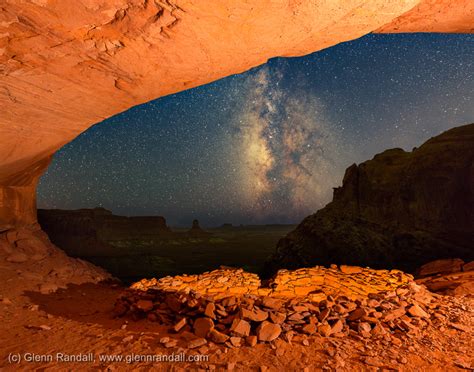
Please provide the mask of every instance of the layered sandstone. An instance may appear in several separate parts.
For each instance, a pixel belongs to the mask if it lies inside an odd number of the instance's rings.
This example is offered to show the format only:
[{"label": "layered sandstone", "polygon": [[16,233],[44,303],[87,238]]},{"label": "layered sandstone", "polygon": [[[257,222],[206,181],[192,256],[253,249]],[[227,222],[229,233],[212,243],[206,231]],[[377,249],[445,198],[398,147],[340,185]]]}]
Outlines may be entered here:
[{"label": "layered sandstone", "polygon": [[389,268],[394,267],[413,272],[418,267],[428,261],[444,258],[460,257],[466,261],[474,260],[474,124],[450,129],[410,152],[399,149],[388,150],[359,165],[353,165],[346,170],[342,187],[335,188],[333,201],[316,213],[304,219],[298,227],[279,242],[276,252],[269,263],[271,269],[283,267],[292,268],[311,265],[335,263]]},{"label": "layered sandstone", "polygon": [[271,57],[304,55],[377,30],[384,32],[426,31],[435,32],[471,32],[474,3],[468,0],[402,0],[390,1],[380,0],[307,2],[303,1],[247,1],[135,0],[39,1],[5,0],[0,7],[0,231],[23,225],[30,225],[36,221],[35,190],[38,179],[47,166],[53,153],[91,125],[140,103],[209,82],[228,75],[241,72],[263,63]]}]

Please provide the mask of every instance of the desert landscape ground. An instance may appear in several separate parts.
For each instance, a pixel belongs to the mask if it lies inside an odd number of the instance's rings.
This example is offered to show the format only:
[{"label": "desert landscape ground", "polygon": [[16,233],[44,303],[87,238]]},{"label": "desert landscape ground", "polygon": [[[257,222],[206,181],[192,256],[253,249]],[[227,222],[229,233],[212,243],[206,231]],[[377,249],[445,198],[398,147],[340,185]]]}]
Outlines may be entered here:
[{"label": "desert landscape ground", "polygon": [[[90,224],[98,231],[92,234],[81,222],[86,215],[101,215],[104,210],[86,210],[74,212],[40,210],[40,223],[55,244],[65,251],[68,255],[86,260],[106,269],[110,273],[124,282],[129,283],[147,277],[160,277],[170,275],[178,275],[183,273],[196,274],[216,269],[221,266],[238,267],[254,273],[263,273],[266,261],[273,252],[278,241],[297,226],[295,225],[271,225],[233,226],[229,224],[218,227],[205,229],[199,228],[184,228],[152,227],[147,231],[137,227],[123,229],[123,224],[120,230],[111,225],[101,230],[100,222]],[[54,215],[60,215],[61,222],[55,223],[52,219]],[[69,225],[69,230],[65,230],[65,225]]]},{"label": "desert landscape ground", "polygon": [[472,0],[197,1],[187,0],[8,0],[0,2],[0,371],[307,371],[474,371],[474,81],[474,4]]}]

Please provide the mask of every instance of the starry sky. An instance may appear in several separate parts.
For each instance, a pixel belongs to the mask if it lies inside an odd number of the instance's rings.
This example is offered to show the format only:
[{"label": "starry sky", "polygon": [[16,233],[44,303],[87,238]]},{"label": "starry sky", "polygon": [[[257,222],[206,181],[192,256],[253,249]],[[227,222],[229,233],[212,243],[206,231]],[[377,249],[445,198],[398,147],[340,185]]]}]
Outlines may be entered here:
[{"label": "starry sky", "polygon": [[164,215],[171,226],[189,226],[196,217],[204,227],[224,224],[296,223],[325,205],[332,198],[332,188],[340,185],[345,169],[353,163],[359,163],[388,148],[399,147],[409,150],[445,130],[460,125],[474,122],[474,35],[401,34],[397,35],[370,35],[300,58],[276,58],[245,73],[228,77],[206,85],[155,100],[122,113],[97,124],[60,150],[40,182],[38,193],[38,207],[43,208],[77,209],[101,206],[121,215]]}]

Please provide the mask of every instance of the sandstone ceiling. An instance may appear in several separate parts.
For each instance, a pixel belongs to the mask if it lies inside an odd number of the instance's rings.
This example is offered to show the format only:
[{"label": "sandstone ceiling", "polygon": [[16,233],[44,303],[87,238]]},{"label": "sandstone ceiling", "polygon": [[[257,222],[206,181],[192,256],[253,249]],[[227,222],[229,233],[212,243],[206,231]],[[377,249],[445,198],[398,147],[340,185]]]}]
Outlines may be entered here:
[{"label": "sandstone ceiling", "polygon": [[474,32],[474,1],[470,0],[256,0],[239,1],[231,0],[0,0],[0,231],[16,224],[28,224],[36,221],[35,190],[37,181],[55,151],[92,125],[135,105],[237,73],[266,62],[270,57],[303,55],[373,32]]}]

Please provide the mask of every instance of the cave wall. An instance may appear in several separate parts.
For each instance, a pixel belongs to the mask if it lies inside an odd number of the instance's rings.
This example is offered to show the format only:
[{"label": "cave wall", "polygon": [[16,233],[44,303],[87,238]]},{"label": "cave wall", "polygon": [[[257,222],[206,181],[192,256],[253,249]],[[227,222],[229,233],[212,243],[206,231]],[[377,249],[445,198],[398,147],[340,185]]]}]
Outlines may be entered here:
[{"label": "cave wall", "polygon": [[288,0],[284,1],[258,0],[248,1],[224,0],[201,1],[185,0],[2,0],[0,7],[0,231],[16,226],[29,225],[36,221],[35,192],[37,182],[55,151],[94,124],[138,104],[243,71],[266,62],[271,57],[304,55],[373,32],[472,32],[474,4],[471,0],[352,0],[317,1]]}]

